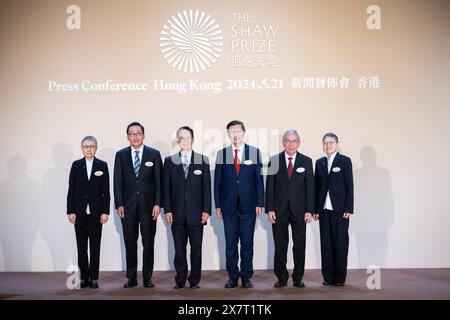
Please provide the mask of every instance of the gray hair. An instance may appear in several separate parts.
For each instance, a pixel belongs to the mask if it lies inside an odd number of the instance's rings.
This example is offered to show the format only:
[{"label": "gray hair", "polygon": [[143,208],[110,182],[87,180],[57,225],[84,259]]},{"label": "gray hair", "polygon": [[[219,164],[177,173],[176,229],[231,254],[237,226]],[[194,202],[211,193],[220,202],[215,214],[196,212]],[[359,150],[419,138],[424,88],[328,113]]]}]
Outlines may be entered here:
[{"label": "gray hair", "polygon": [[337,143],[339,142],[338,139],[337,135],[331,132],[327,133],[323,136],[322,141],[323,143],[325,139],[326,138],[328,137],[334,139],[336,142]]},{"label": "gray hair", "polygon": [[95,143],[97,146],[97,141],[95,137],[93,136],[87,135],[89,136],[85,136],[81,141],[81,145],[84,145],[82,144],[86,141],[91,141]]},{"label": "gray hair", "polygon": [[288,129],[290,130],[286,130],[283,135],[283,141],[287,140],[287,137],[292,134],[296,136],[299,142],[300,140],[300,136],[298,132],[296,131],[298,130],[292,129]]}]

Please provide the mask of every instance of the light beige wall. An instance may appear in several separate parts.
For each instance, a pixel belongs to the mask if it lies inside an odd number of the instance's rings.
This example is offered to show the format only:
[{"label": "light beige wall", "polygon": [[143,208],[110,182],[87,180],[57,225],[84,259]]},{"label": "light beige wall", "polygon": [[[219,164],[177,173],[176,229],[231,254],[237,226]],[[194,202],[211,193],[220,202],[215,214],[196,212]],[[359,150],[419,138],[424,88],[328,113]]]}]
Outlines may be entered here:
[{"label": "light beige wall", "polygon": [[[146,143],[157,147],[167,156],[172,150],[171,140],[177,127],[187,124],[196,127],[196,149],[208,151],[210,157],[223,143],[226,122],[236,118],[243,120],[251,132],[259,133],[261,138],[251,142],[261,148],[265,156],[280,150],[278,138],[265,139],[264,134],[296,127],[302,134],[301,151],[315,159],[322,156],[321,137],[325,131],[337,132],[341,141],[341,151],[353,159],[355,178],[355,214],[351,222],[349,267],[356,268],[374,264],[386,267],[450,267],[450,257],[446,244],[450,242],[448,183],[450,176],[445,164],[450,156],[447,140],[450,132],[449,79],[449,1],[377,1],[382,11],[382,30],[369,31],[366,27],[368,1],[242,1],[76,1],[82,11],[82,29],[77,31],[67,31],[65,10],[72,1],[9,1],[0,3],[0,87],[0,270],[65,270],[69,264],[76,263],[75,235],[65,216],[65,200],[70,162],[80,157],[79,142],[84,135],[91,134],[99,139],[99,157],[107,160],[112,172],[114,152],[127,144],[124,132],[128,122],[139,120],[146,126]],[[162,58],[159,47],[159,34],[168,18],[181,10],[190,8],[203,10],[214,17],[224,33],[224,50],[217,63],[199,75],[185,75],[171,68]],[[85,81],[150,82],[156,79],[218,81],[236,79],[283,78],[286,88],[280,91],[192,92],[183,95],[171,92],[47,92],[48,81],[76,82]],[[271,69],[237,70],[230,67],[231,52],[230,47],[232,12],[252,12],[259,24],[279,24],[276,52],[278,67]],[[290,89],[290,78],[297,76],[347,76],[353,79],[363,75],[378,75],[381,79],[381,89]],[[222,222],[214,216],[205,230],[203,265],[205,269],[225,268]],[[113,214],[109,223],[104,227],[101,265],[103,270],[117,270],[123,267],[119,220]],[[255,236],[255,269],[272,268],[273,245],[270,227],[264,216],[258,220]],[[155,270],[171,269],[173,253],[170,231],[160,219],[157,232]],[[306,268],[319,268],[318,224],[308,226]],[[210,139],[215,132],[221,132],[221,139]]]}]

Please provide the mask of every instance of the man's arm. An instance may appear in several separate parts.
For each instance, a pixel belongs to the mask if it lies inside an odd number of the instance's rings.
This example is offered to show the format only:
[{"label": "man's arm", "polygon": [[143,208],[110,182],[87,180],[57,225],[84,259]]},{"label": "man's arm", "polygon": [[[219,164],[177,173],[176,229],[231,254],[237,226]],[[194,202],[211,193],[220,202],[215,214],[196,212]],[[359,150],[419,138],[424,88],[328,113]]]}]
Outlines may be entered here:
[{"label": "man's arm", "polygon": [[122,167],[122,163],[120,157],[119,152],[117,152],[115,158],[113,184],[114,194],[115,208],[123,207],[124,206],[123,199],[123,182]]},{"label": "man's arm", "polygon": [[352,163],[350,158],[347,158],[344,165],[344,176],[345,190],[346,196],[345,200],[344,213],[348,213],[352,214],[353,213],[354,199],[354,187],[353,180]]},{"label": "man's arm", "polygon": [[75,198],[76,178],[76,173],[75,162],[72,164],[69,176],[69,185],[67,197],[67,214],[71,214],[75,213]]},{"label": "man's arm", "polygon": [[102,213],[104,214],[108,214],[109,216],[110,210],[110,182],[108,166],[106,162],[105,161],[104,175],[102,187],[102,192],[104,196],[103,201],[103,209]]}]

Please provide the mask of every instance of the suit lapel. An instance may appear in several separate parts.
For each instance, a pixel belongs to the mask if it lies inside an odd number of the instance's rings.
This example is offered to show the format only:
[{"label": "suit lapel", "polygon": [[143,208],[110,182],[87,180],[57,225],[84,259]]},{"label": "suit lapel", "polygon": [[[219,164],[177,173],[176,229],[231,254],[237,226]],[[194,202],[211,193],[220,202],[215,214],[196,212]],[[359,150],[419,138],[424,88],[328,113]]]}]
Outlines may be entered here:
[{"label": "suit lapel", "polygon": [[86,159],[83,157],[81,161],[82,161],[82,166],[81,166],[83,171],[82,174],[83,177],[86,182],[89,182],[87,171],[87,168]]},{"label": "suit lapel", "polygon": [[135,177],[134,164],[133,166],[134,161],[133,156],[135,154],[131,152],[134,151],[131,146],[129,146],[127,152],[127,156],[125,158],[127,159],[128,165],[129,170],[131,170],[131,172]]},{"label": "suit lapel", "polygon": [[331,174],[334,167],[339,165],[340,160],[340,156],[339,153],[336,153],[335,158],[334,158],[330,168],[330,174]]},{"label": "suit lapel", "polygon": [[234,154],[232,146],[231,145],[225,149],[225,168],[229,169],[226,171],[231,171],[235,178],[237,178],[236,169],[235,171],[234,162]]}]

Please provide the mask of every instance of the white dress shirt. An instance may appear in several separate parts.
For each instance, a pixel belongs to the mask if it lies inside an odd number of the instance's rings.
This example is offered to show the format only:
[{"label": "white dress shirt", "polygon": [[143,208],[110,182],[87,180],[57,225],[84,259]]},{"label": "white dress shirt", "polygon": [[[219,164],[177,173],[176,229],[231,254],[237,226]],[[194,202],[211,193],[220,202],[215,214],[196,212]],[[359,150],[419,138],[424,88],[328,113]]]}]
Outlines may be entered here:
[{"label": "white dress shirt", "polygon": [[292,159],[292,168],[294,168],[294,166],[297,152],[296,154],[295,152],[293,156],[288,155],[288,154],[285,150],[285,158],[286,164],[286,168],[288,168],[289,164],[289,159],[287,158],[291,157]]},{"label": "white dress shirt", "polygon": [[134,149],[131,145],[131,151],[132,163],[134,167],[134,160],[136,155],[135,151],[139,151],[139,156],[140,162],[142,165],[142,161],[144,145],[142,145],[139,149]]},{"label": "white dress shirt", "polygon": [[240,144],[242,145],[237,148],[234,144],[232,144],[233,158],[234,160],[235,154],[235,150],[237,149],[239,150],[237,154],[238,155],[239,163],[242,163],[243,156],[244,144]]},{"label": "white dress shirt", "polygon": [[192,150],[188,150],[190,151],[181,151],[181,159],[182,163],[185,163],[186,162],[189,166],[191,162],[192,153]]},{"label": "white dress shirt", "polygon": [[[88,180],[90,180],[91,175],[92,171],[93,163],[93,159],[89,160],[86,158],[85,157],[86,164],[86,168]],[[89,205],[88,203],[86,210],[86,213],[89,214],[90,214],[90,210]]]},{"label": "white dress shirt", "polygon": [[[329,193],[329,191],[327,191],[324,207],[323,209],[330,210],[332,211],[333,209]],[[329,159],[327,156],[327,162],[328,174],[330,174],[331,167],[332,165],[337,152],[337,151],[333,153]]]}]

